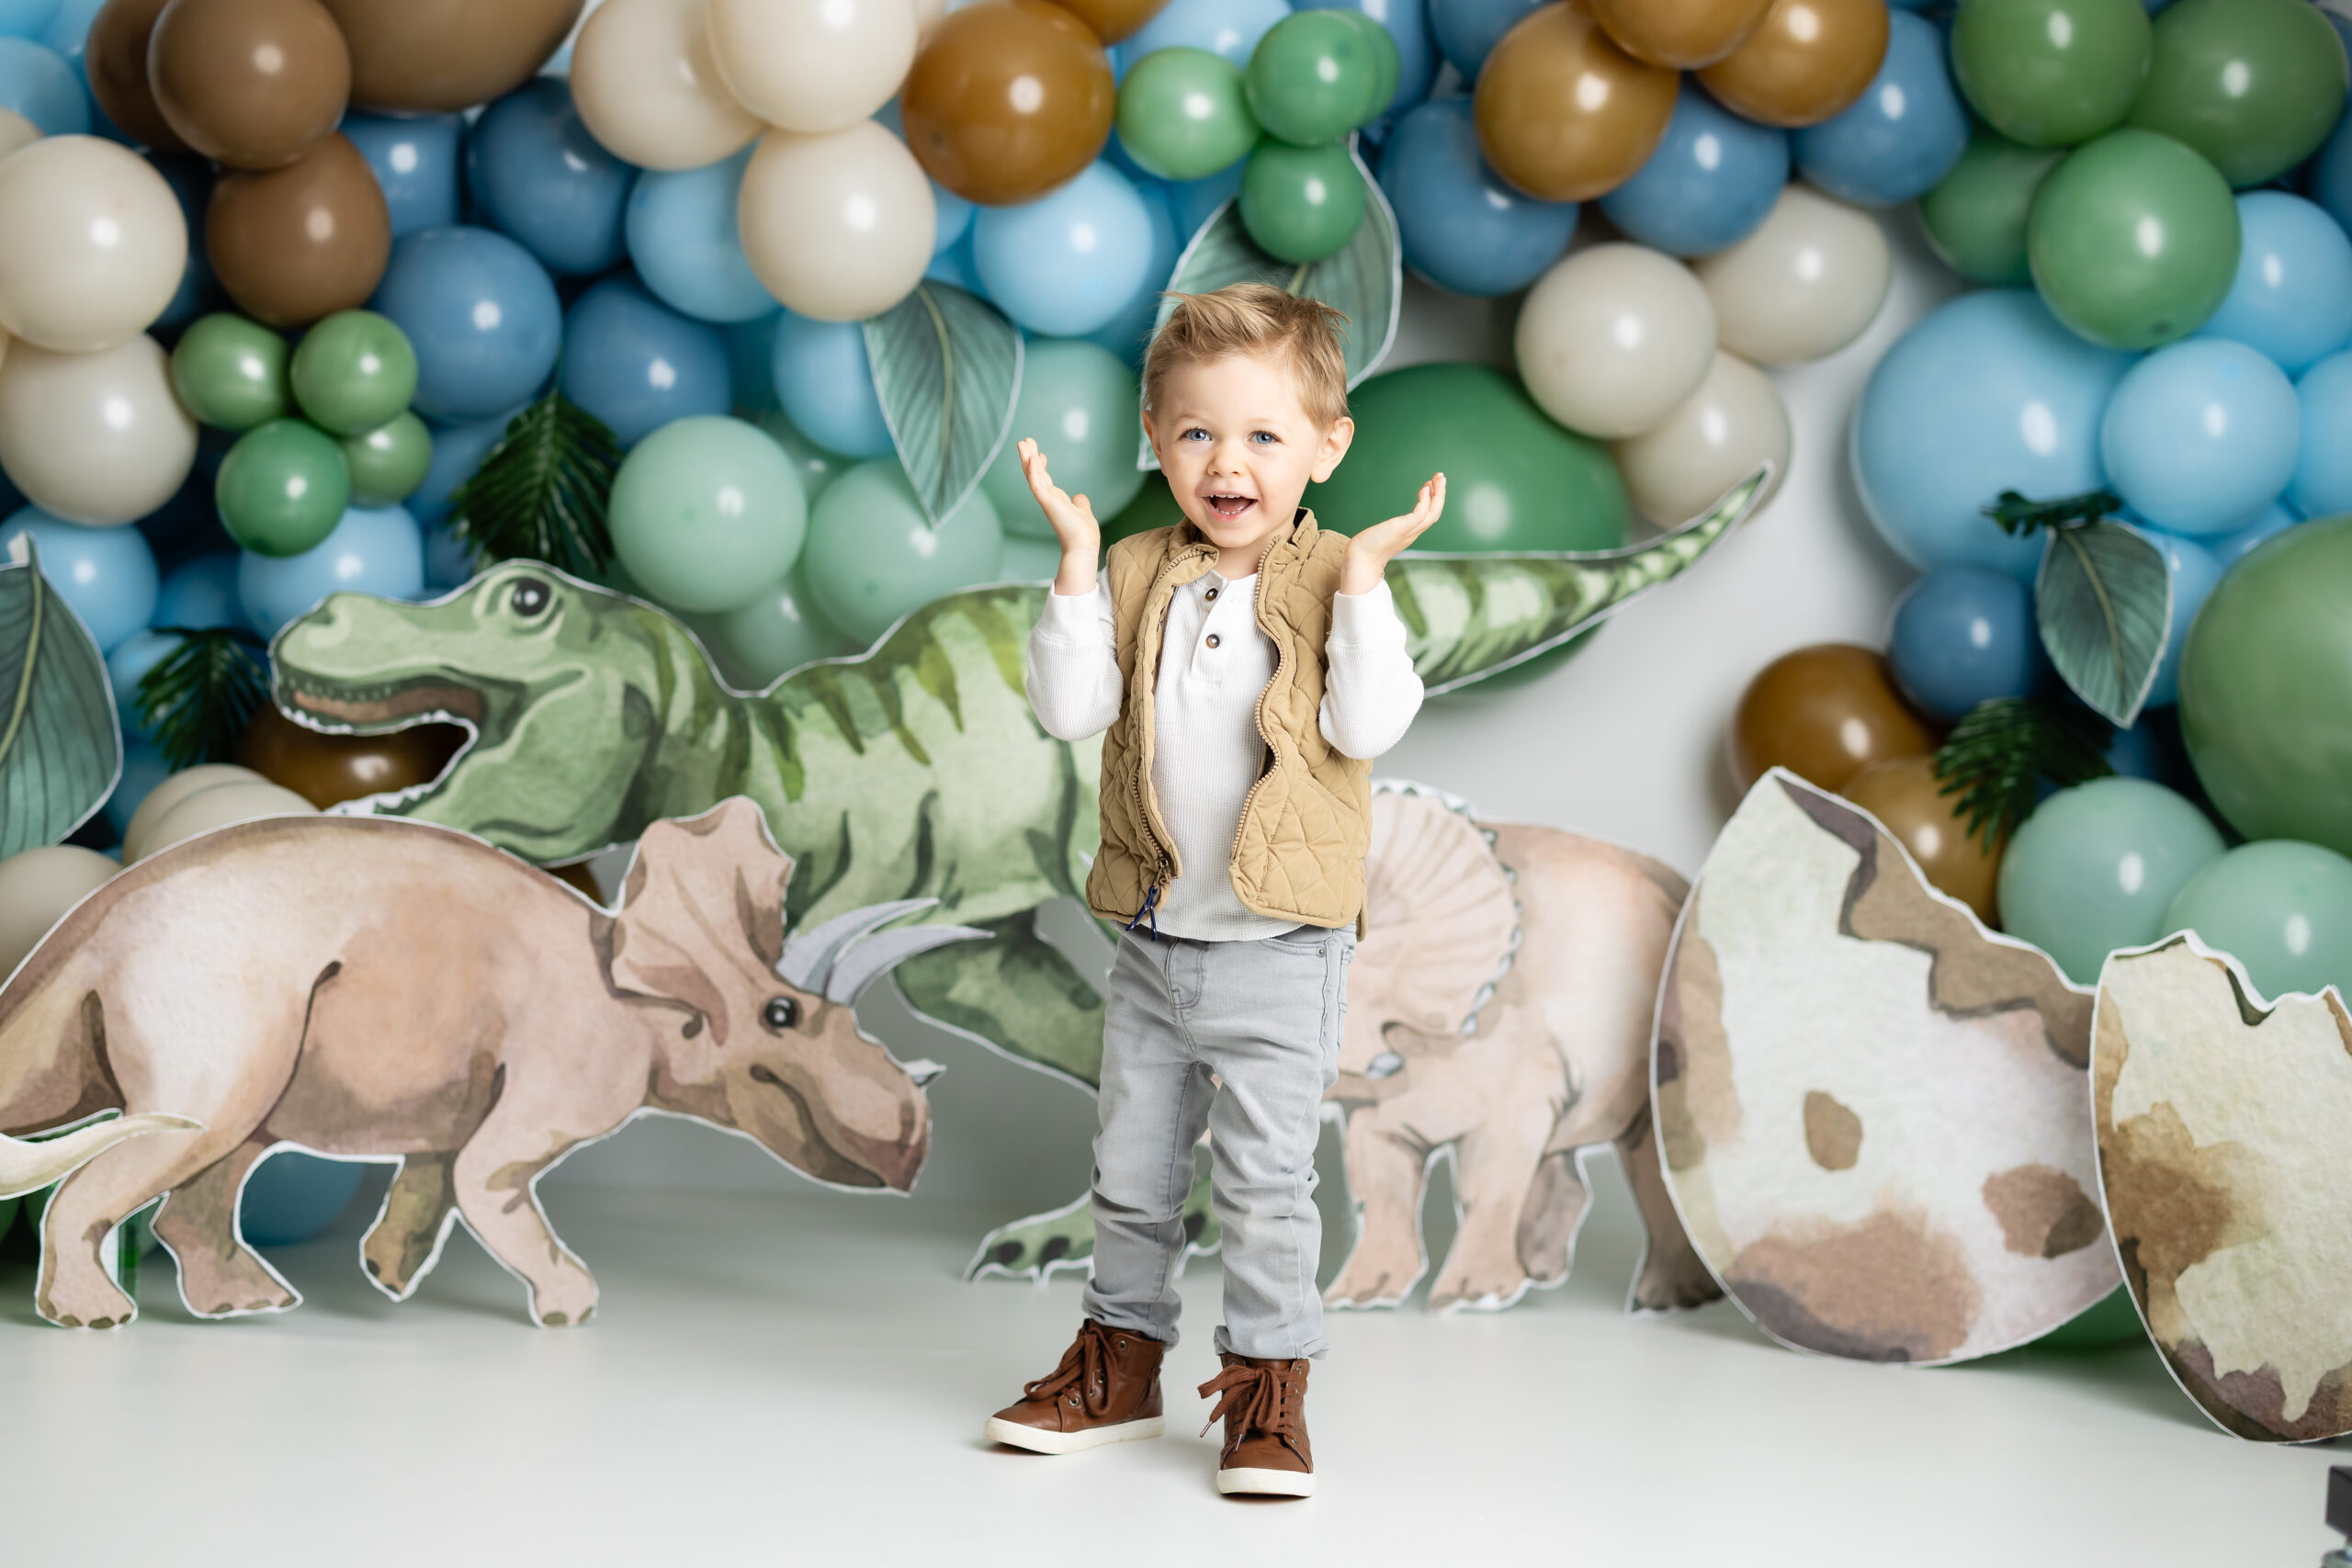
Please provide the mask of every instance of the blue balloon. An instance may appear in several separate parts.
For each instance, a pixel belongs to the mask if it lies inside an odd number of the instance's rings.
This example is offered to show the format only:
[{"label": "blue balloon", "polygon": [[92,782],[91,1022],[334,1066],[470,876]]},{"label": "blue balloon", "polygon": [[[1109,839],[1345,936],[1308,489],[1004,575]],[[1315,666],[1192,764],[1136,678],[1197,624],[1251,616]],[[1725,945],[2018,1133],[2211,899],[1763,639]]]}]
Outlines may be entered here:
[{"label": "blue balloon", "polygon": [[780,405],[791,423],[817,446],[847,457],[867,458],[888,456],[894,448],[875,387],[861,325],[857,323],[816,321],[787,310],[779,314],[771,367]]},{"label": "blue balloon", "polygon": [[1510,28],[1542,5],[1544,0],[1430,0],[1429,25],[1439,51],[1467,82],[1474,82],[1487,55]]},{"label": "blue balloon", "polygon": [[[39,35],[42,42],[73,63],[78,74],[87,79],[84,62],[89,30],[97,12],[105,7],[106,0],[63,0],[52,7],[51,17]],[[29,0],[30,6],[38,7],[43,0]]]},{"label": "blue balloon", "polygon": [[1398,85],[1382,115],[1396,115],[1427,98],[1440,60],[1429,27],[1428,0],[1315,0],[1296,9],[1326,8],[1356,10],[1383,24],[1396,44],[1399,62]]},{"label": "blue balloon", "polygon": [[250,623],[264,637],[272,637],[289,622],[311,609],[332,592],[353,591],[391,599],[415,600],[424,590],[424,547],[420,530],[409,512],[399,506],[347,510],[329,536],[314,548],[291,557],[273,558],[244,551],[239,566],[240,597]]},{"label": "blue balloon", "polygon": [[187,639],[175,634],[144,628],[129,636],[107,654],[106,663],[119,718],[126,739],[153,740],[153,730],[140,719],[139,682],[153,668],[179,649]]},{"label": "blue balloon", "polygon": [[972,233],[973,262],[989,299],[1012,321],[1033,332],[1056,336],[1084,336],[1110,323],[1147,283],[1153,252],[1152,228],[1145,198],[1125,176],[1099,159],[1065,184],[1037,200],[1016,206],[985,208],[975,216]]},{"label": "blue balloon", "polygon": [[0,558],[5,559],[15,538],[28,535],[39,553],[40,570],[55,592],[79,617],[102,652],[107,651],[150,624],[160,589],[154,557],[146,538],[133,526],[85,526],[60,520],[34,506],[25,506],[0,524]]},{"label": "blue balloon", "polygon": [[2352,511],[2352,349],[2329,355],[2309,367],[2296,384],[2303,438],[2288,499],[2294,510],[2305,518],[2327,517]]},{"label": "blue balloon", "polygon": [[412,406],[425,416],[455,422],[480,418],[532,398],[543,386],[561,347],[562,314],[552,281],[539,262],[513,240],[486,229],[455,226],[416,232],[396,243],[371,308],[390,319],[405,333],[416,354],[420,374]]},{"label": "blue balloon", "polygon": [[0,36],[0,107],[14,111],[33,123],[44,136],[89,133],[92,130],[91,101],[79,72],[59,51],[24,36]]},{"label": "blue balloon", "polygon": [[2114,389],[2101,423],[2100,451],[2109,478],[2128,506],[2158,529],[2192,536],[2226,533],[2243,525],[2281,493],[2294,476],[2301,421],[2293,386],[2282,370],[2252,347],[2224,338],[2193,338],[2158,349],[2132,366]]},{"label": "blue balloon", "polygon": [[623,213],[637,171],[597,143],[581,119],[566,81],[541,75],[488,106],[465,139],[468,191],[492,224],[519,242],[553,272],[579,275],[598,274],[618,264],[624,254]]},{"label": "blue balloon", "polygon": [[310,1239],[333,1223],[352,1201],[361,1181],[362,1163],[326,1159],[294,1149],[282,1148],[264,1156],[248,1172],[238,1201],[238,1233],[248,1245],[266,1247],[292,1245]]},{"label": "blue balloon", "polygon": [[419,489],[401,503],[423,525],[435,525],[447,518],[455,492],[478,468],[519,409],[509,409],[485,419],[457,423],[434,423],[430,427],[433,447],[426,478]]},{"label": "blue balloon", "polygon": [[936,253],[926,267],[924,276],[929,279],[947,284],[980,297],[986,298],[986,290],[972,264],[970,244],[967,240]]},{"label": "blue balloon", "polygon": [[718,329],[668,310],[630,280],[616,277],[598,282],[575,301],[566,318],[560,384],[565,396],[608,425],[625,448],[661,425],[691,415],[725,415],[732,408],[731,378],[726,345]]},{"label": "blue balloon", "polygon": [[153,626],[197,630],[245,626],[246,621],[237,590],[238,557],[235,553],[214,553],[197,557],[179,565],[164,578],[153,615]]},{"label": "blue balloon", "polygon": [[1973,566],[1944,566],[1928,572],[1899,601],[1893,617],[1888,657],[1898,683],[1916,705],[1939,719],[1954,721],[1984,700],[2029,695],[2039,682],[2044,665],[2030,588],[2012,574]]},{"label": "blue balloon", "polygon": [[1145,199],[1152,231],[1152,252],[1145,284],[1123,310],[1107,323],[1088,336],[1096,344],[1117,355],[1138,373],[1156,321],[1161,293],[1169,282],[1187,235],[1179,234],[1172,207],[1176,193],[1170,184],[1146,176],[1135,183]]},{"label": "blue balloon", "polygon": [[1481,157],[1469,97],[1454,96],[1420,104],[1398,119],[1382,151],[1377,178],[1396,214],[1406,264],[1436,287],[1462,295],[1494,297],[1525,288],[1562,255],[1578,218],[1577,204],[1535,201],[1504,182]]},{"label": "blue balloon", "polygon": [[2164,552],[2172,584],[2172,617],[2164,652],[2145,705],[2152,708],[2167,706],[2177,700],[2179,670],[2183,649],[2195,615],[2223,574],[2223,565],[2199,542],[2153,529],[2143,529],[2143,534]]},{"label": "blue balloon", "polygon": [[2109,395],[2132,356],[2090,344],[2062,325],[2030,289],[1985,289],[1951,300],[1911,327],[1876,366],[1860,399],[1852,444],[1856,479],[1868,516],[1895,551],[1917,567],[1976,564],[2031,580],[2041,557],[2040,538],[2009,536],[1982,512],[2007,489],[2039,500],[2098,490],[2107,479],[2098,449],[2099,418]]},{"label": "blue balloon", "polygon": [[1172,183],[1170,186],[1170,200],[1178,232],[1180,251],[1224,203],[1238,197],[1247,163],[1245,158],[1224,171],[1197,181]]},{"label": "blue balloon", "polygon": [[59,9],[59,0],[0,0],[0,35],[40,39],[53,21]]},{"label": "blue balloon", "polygon": [[1792,161],[1787,133],[1748,121],[1724,108],[1687,78],[1679,88],[1673,116],[1658,148],[1632,177],[1600,199],[1600,209],[1632,240],[1679,255],[1698,256],[1725,249],[1753,231],[1769,213],[1787,183]]},{"label": "blue balloon", "polygon": [[934,200],[936,224],[934,243],[934,254],[945,252],[962,239],[968,231],[977,209],[975,204],[956,195],[933,180],[931,186]]},{"label": "blue balloon", "polygon": [[2233,287],[2219,310],[2200,327],[2199,335],[2235,340],[2263,353],[2291,377],[2352,341],[2352,239],[2329,213],[2308,200],[2280,191],[2258,190],[2236,197],[2242,237],[2240,262]]},{"label": "blue balloon", "polygon": [[424,529],[424,570],[426,592],[437,594],[460,586],[476,575],[476,564],[469,546],[447,524],[438,524]]},{"label": "blue balloon", "polygon": [[756,414],[777,406],[772,367],[775,329],[781,312],[753,321],[727,324],[720,329],[728,349],[736,409]]},{"label": "blue balloon", "polygon": [[2298,525],[2301,520],[2283,503],[2274,502],[2248,525],[2229,534],[2200,540],[2225,570],[2267,540]]},{"label": "blue balloon", "polygon": [[754,274],[741,246],[737,222],[737,197],[752,148],[747,148],[729,158],[702,168],[682,171],[647,171],[639,176],[627,204],[625,225],[628,253],[648,289],[673,308],[695,319],[724,322],[745,321],[770,315],[781,307]]},{"label": "blue balloon", "polygon": [[114,837],[119,840],[129,827],[131,817],[155,786],[175,771],[153,745],[126,733],[119,778],[104,805],[104,818]]},{"label": "blue balloon", "polygon": [[339,128],[368,161],[386,198],[394,240],[424,229],[450,226],[458,221],[461,143],[465,124],[462,115],[392,117],[354,112],[346,116]]},{"label": "blue balloon", "polygon": [[1169,47],[1192,47],[1218,54],[1245,69],[1257,43],[1268,30],[1292,13],[1284,0],[1170,0],[1167,5],[1114,50],[1114,64],[1122,80],[1126,69],[1146,54]]},{"label": "blue balloon", "polygon": [[1968,141],[1969,121],[1947,66],[1943,34],[1933,23],[1903,11],[1890,14],[1890,34],[1883,65],[1860,98],[1836,117],[1793,132],[1792,153],[1803,176],[1827,194],[1860,206],[1892,206],[1913,200],[1939,183],[1958,161]]}]

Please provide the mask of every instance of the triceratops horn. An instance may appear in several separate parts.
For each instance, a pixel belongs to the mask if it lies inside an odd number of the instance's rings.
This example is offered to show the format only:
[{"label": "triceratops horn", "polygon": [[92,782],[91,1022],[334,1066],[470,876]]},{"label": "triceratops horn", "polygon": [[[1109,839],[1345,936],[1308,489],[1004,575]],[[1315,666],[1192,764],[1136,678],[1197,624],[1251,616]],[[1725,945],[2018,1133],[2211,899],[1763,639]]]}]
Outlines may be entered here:
[{"label": "triceratops horn", "polygon": [[913,926],[865,936],[848,946],[836,961],[822,991],[828,1000],[843,1005],[853,1005],[865,987],[897,964],[925,951],[960,941],[992,938],[989,931],[959,926]]},{"label": "triceratops horn", "polygon": [[933,907],[938,900],[926,898],[895,901],[859,908],[797,935],[786,942],[776,964],[777,974],[786,982],[805,991],[820,994],[828,992],[831,975],[842,951],[852,942],[892,920]]}]

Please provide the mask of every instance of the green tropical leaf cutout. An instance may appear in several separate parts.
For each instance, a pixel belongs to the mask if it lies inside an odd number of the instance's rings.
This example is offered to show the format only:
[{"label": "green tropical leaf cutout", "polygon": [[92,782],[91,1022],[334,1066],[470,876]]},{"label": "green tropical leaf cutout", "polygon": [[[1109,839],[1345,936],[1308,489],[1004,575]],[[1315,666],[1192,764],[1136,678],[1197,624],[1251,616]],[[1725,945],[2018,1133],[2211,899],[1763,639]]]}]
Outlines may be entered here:
[{"label": "green tropical leaf cutout", "polygon": [[611,429],[550,386],[545,395],[515,414],[478,468],[452,496],[451,527],[469,548],[478,568],[503,559],[533,558],[583,576],[600,573],[613,552],[606,517],[610,493],[623,454]]},{"label": "green tropical leaf cutout", "polygon": [[121,762],[120,732],[105,662],[87,629],[42,577],[32,541],[20,536],[0,570],[0,859],[62,841],[99,808],[116,784]]},{"label": "green tropical leaf cutout", "polygon": [[2051,528],[2036,582],[2036,611],[2041,641],[2061,678],[2088,707],[2120,728],[2132,726],[2146,700],[2165,649],[2173,611],[2170,575],[2158,547],[2125,525],[2102,519],[2077,526]]},{"label": "green tropical leaf cutout", "polygon": [[955,287],[927,280],[892,309],[864,322],[865,339],[876,393],[897,451],[919,500],[934,526],[955,513],[973,490],[1008,436],[1020,385],[1024,353],[1019,330],[991,305]]}]

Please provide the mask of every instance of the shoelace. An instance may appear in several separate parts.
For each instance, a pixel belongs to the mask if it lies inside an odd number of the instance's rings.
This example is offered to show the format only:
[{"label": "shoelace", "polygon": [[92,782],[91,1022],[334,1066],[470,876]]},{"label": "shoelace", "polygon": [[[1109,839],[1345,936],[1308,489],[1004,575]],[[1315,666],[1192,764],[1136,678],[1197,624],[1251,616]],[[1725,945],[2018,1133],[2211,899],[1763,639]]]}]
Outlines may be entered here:
[{"label": "shoelace", "polygon": [[1053,1400],[1076,1386],[1085,1408],[1098,1414],[1107,1408],[1107,1368],[1106,1332],[1089,1320],[1053,1372],[1023,1386],[1024,1397],[1034,1400]]},{"label": "shoelace", "polygon": [[1252,1431],[1278,1438],[1296,1450],[1299,1442],[1297,1404],[1292,1398],[1293,1383],[1285,1370],[1237,1363],[1225,1368],[1196,1391],[1203,1399],[1216,1393],[1220,1397],[1202,1432],[1202,1437],[1230,1414],[1238,1417],[1228,1430],[1227,1452]]}]

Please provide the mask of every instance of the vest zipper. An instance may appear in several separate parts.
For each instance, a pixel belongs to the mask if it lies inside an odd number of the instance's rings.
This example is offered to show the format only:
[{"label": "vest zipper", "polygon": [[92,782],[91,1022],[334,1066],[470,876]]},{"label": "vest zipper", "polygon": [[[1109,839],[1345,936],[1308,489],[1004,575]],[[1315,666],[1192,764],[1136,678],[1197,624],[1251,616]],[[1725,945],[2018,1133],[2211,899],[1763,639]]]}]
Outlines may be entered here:
[{"label": "vest zipper", "polygon": [[[1265,558],[1261,557],[1257,586],[1261,592],[1253,594],[1253,619],[1277,649],[1277,666],[1253,708],[1253,721],[1268,753],[1269,763],[1246,793],[1228,859],[1228,876],[1234,864],[1238,864],[1243,835],[1254,800],[1279,761],[1267,729],[1263,712],[1267,693],[1281,679],[1288,656],[1284,639],[1275,637],[1272,628],[1265,626],[1262,616],[1263,592],[1266,578]],[[1270,557],[1275,547],[1270,545],[1267,553]]]},{"label": "vest zipper", "polygon": [[[1151,721],[1138,724],[1138,759],[1134,787],[1137,820],[1154,846],[1157,857],[1151,881],[1148,886],[1143,904],[1124,929],[1133,932],[1138,924],[1148,920],[1150,940],[1157,941],[1156,908],[1172,870],[1172,859],[1157,826],[1145,795],[1150,750],[1156,749],[1156,716],[1148,711],[1139,717]],[[1140,640],[1152,632],[1148,615],[1137,630],[1136,684],[1146,693],[1155,690],[1159,655],[1164,650],[1164,613],[1157,634],[1159,644],[1147,671]],[[1183,558],[1171,556],[1162,565],[1147,594],[1147,607]]]}]

